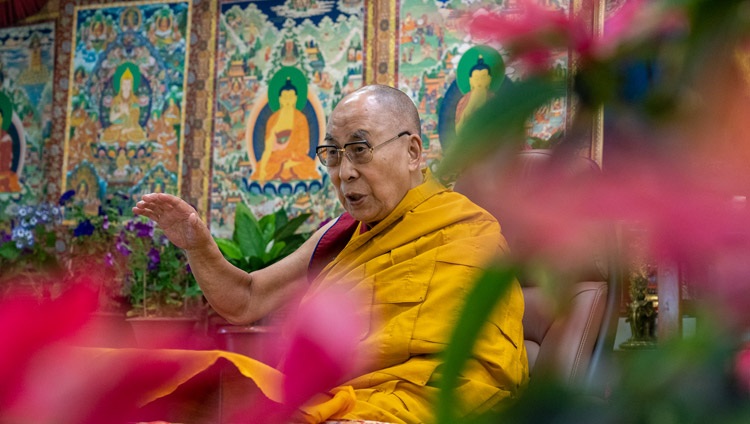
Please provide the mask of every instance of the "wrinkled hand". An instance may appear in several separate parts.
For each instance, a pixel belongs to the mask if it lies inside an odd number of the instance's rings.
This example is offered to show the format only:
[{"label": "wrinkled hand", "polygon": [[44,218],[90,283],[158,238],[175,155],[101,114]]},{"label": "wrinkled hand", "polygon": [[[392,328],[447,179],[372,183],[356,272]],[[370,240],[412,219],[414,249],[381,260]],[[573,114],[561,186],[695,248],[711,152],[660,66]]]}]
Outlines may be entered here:
[{"label": "wrinkled hand", "polygon": [[143,196],[132,210],[137,215],[145,216],[152,220],[162,229],[169,240],[178,247],[188,250],[209,246],[212,240],[209,229],[198,217],[195,209],[186,202],[178,197],[164,193],[151,193]]}]

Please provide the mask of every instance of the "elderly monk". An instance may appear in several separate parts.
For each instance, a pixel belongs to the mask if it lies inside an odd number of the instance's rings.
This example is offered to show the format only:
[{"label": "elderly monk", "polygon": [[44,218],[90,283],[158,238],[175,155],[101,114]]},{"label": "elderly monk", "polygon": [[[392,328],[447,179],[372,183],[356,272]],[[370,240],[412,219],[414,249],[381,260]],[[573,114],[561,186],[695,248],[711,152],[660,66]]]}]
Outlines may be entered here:
[{"label": "elderly monk", "polygon": [[[362,375],[341,385],[353,387],[356,398],[353,409],[336,416],[317,415],[316,420],[351,419],[412,423],[431,422],[441,356],[466,295],[486,264],[508,249],[496,219],[463,196],[446,188],[421,167],[422,145],[419,115],[411,99],[397,89],[380,85],[364,86],[340,101],[330,116],[324,144],[317,147],[318,156],[327,170],[345,213],[313,234],[299,249],[281,261],[261,270],[247,273],[230,265],[222,256],[208,229],[189,205],[178,198],[165,194],[147,194],[132,210],[155,220],[172,242],[186,251],[193,272],[213,308],[232,323],[252,323],[285,304],[307,277],[307,295],[338,287],[366,295],[367,304],[361,306],[369,318],[369,331],[362,335],[361,350],[375,354]],[[527,381],[528,368],[522,330],[523,298],[517,283],[497,306],[483,330],[458,385],[457,393],[465,414],[480,412],[515,394]]]}]

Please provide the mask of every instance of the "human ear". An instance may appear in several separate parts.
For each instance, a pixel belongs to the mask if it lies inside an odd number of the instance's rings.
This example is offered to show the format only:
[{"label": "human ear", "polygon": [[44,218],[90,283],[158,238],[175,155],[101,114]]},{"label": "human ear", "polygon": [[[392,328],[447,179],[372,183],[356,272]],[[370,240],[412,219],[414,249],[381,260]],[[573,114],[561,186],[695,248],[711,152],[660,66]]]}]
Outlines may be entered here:
[{"label": "human ear", "polygon": [[408,145],[409,169],[412,170],[417,170],[421,167],[422,147],[422,141],[419,135],[413,134],[409,136]]}]

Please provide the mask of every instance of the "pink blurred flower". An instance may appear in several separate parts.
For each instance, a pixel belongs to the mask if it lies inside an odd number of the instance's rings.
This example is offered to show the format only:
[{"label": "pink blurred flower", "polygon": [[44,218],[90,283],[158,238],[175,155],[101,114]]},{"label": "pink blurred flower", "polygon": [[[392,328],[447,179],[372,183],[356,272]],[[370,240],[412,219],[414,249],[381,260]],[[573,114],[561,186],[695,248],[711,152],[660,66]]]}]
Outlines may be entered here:
[{"label": "pink blurred flower", "polygon": [[544,8],[534,1],[521,1],[520,6],[521,13],[492,13],[480,14],[473,17],[470,23],[470,31],[473,36],[487,40],[497,41],[510,51],[511,60],[518,59],[533,72],[547,70],[554,50],[566,49],[569,45],[579,51],[587,50],[592,40],[579,21],[570,20],[562,10],[552,10]]},{"label": "pink blurred flower", "polygon": [[[49,423],[53,422],[100,423],[123,423],[133,421],[150,392],[161,387],[181,369],[179,361],[168,362],[159,357],[136,353],[109,358],[104,353],[106,349],[90,349],[79,347],[89,345],[87,329],[98,304],[97,282],[83,277],[70,282],[71,286],[55,299],[40,300],[29,296],[14,296],[0,302],[0,374],[0,422]],[[158,410],[156,415],[168,416],[166,410]]]},{"label": "pink blurred flower", "polygon": [[644,235],[642,254],[655,262],[670,261],[701,268],[712,264],[711,281],[694,281],[714,299],[720,301],[728,318],[735,322],[750,323],[746,306],[750,301],[750,288],[745,282],[750,273],[746,259],[750,254],[750,209],[742,203],[743,181],[750,181],[750,172],[717,172],[684,152],[666,156],[644,148],[636,154],[621,154],[607,162],[605,170],[600,174],[574,172],[565,157],[558,156],[532,172],[519,172],[514,163],[507,164],[508,156],[501,155],[473,166],[462,178],[470,179],[461,183],[467,190],[466,194],[497,217],[510,243],[514,260],[529,264],[541,264],[557,272],[572,273],[590,269],[592,263],[605,261],[611,254],[624,261],[634,252],[614,250],[613,242],[616,228],[634,228]]},{"label": "pink blurred flower", "polygon": [[601,37],[591,28],[590,19],[582,13],[572,17],[563,10],[545,8],[534,0],[523,0],[519,2],[519,12],[483,13],[472,17],[469,23],[470,33],[475,37],[500,43],[509,51],[511,61],[518,60],[532,73],[548,72],[554,53],[569,49],[584,62],[591,60],[601,60],[611,57],[619,47],[627,43],[639,42],[663,33],[668,33],[685,26],[684,16],[675,9],[669,9],[644,0],[636,0],[625,2],[624,6],[610,16],[605,25],[606,31]]},{"label": "pink blurred flower", "polygon": [[613,13],[607,18],[602,36],[596,40],[596,47],[593,53],[600,58],[611,57],[621,45],[647,41],[653,42],[661,36],[670,34],[687,29],[687,19],[684,13],[684,9],[667,5],[663,2],[656,2],[645,0],[629,0],[623,3],[622,7]]},{"label": "pink blurred flower", "polygon": [[357,346],[363,327],[363,323],[359,316],[351,294],[341,293],[331,289],[302,301],[299,308],[286,323],[289,329],[289,336],[280,348],[282,358],[279,369],[285,376],[282,389],[284,404],[275,404],[265,398],[248,408],[236,412],[233,416],[240,420],[252,417],[254,423],[270,423],[287,422],[297,411],[301,407],[315,395],[324,394],[354,375],[357,367],[364,359],[361,352],[357,352]]},{"label": "pink blurred flower", "polygon": [[740,350],[735,359],[734,372],[741,389],[745,391],[745,393],[750,393],[750,344],[747,344]]},{"label": "pink blurred flower", "polygon": [[97,303],[96,293],[90,288],[88,281],[77,285],[55,300],[42,302],[31,296],[19,296],[4,300],[0,306],[0,344],[3,348],[0,353],[0,410],[5,409],[23,394],[23,381],[35,355],[52,345],[71,337],[84,326]]}]

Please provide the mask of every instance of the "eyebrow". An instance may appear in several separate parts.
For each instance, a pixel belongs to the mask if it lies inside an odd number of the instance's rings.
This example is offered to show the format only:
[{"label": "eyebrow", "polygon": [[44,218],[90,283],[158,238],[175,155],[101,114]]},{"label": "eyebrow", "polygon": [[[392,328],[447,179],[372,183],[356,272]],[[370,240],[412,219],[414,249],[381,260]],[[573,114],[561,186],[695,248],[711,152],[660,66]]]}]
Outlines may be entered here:
[{"label": "eyebrow", "polygon": [[[371,136],[368,130],[362,129],[358,129],[350,134],[350,139],[359,140],[366,140]],[[324,142],[336,145],[336,139],[330,133],[326,133],[324,137]]]}]

